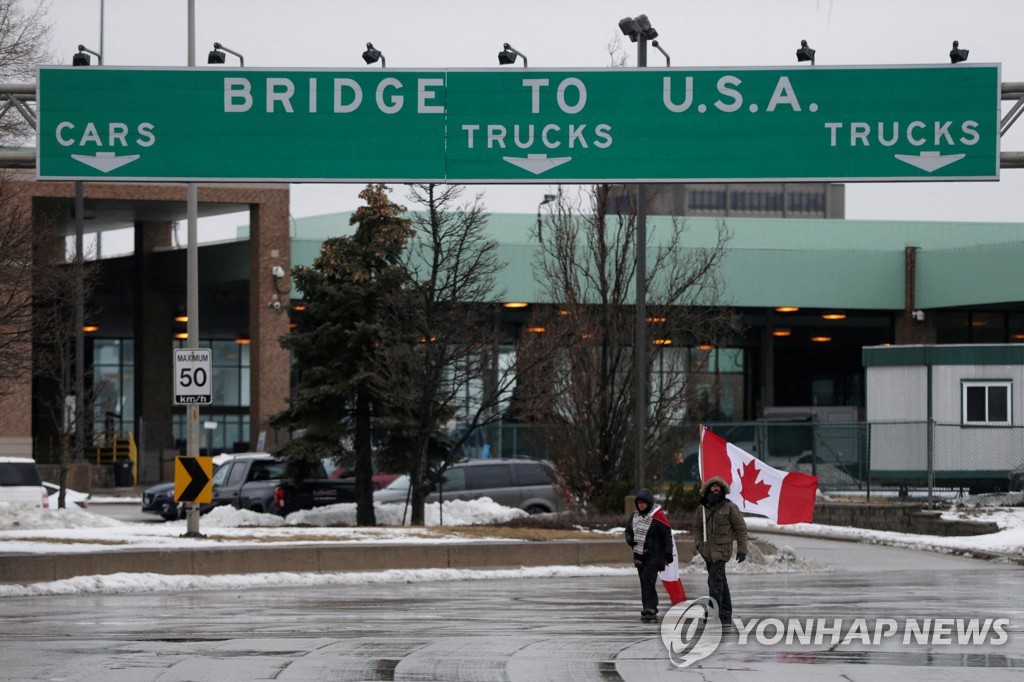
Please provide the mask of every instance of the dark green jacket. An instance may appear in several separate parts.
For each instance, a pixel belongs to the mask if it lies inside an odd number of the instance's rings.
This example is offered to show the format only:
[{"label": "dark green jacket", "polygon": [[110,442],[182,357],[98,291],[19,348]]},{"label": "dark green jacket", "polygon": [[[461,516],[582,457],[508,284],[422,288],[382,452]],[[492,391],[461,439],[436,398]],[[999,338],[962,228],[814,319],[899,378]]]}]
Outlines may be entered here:
[{"label": "dark green jacket", "polygon": [[729,493],[729,487],[721,477],[714,476],[702,484],[700,492],[700,503],[695,515],[694,526],[695,550],[706,561],[727,561],[732,557],[734,541],[737,545],[737,554],[747,554],[748,545],[747,528],[742,514],[734,503],[726,499],[709,508],[707,500],[707,490],[712,482],[718,482],[725,494]]}]

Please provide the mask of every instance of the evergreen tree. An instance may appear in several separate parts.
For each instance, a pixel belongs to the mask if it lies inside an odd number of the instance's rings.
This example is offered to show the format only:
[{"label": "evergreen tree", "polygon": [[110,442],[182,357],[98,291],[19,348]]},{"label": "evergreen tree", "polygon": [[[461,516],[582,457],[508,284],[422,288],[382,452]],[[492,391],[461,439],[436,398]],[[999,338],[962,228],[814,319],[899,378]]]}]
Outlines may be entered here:
[{"label": "evergreen tree", "polygon": [[400,217],[407,209],[391,202],[385,184],[370,184],[358,195],[367,203],[354,212],[349,223],[357,226],[354,236],[326,239],[312,266],[295,268],[294,279],[304,296],[305,310],[296,314],[296,328],[281,343],[291,351],[300,378],[288,401],[289,407],[274,418],[273,425],[291,429],[294,439],[277,450],[289,460],[293,475],[324,457],[335,457],[338,461],[355,460],[358,525],[375,525],[372,496],[374,414],[383,409],[381,398],[383,386],[376,357],[398,331],[381,322],[380,302],[403,287],[408,277],[401,256],[411,235],[410,220]]}]

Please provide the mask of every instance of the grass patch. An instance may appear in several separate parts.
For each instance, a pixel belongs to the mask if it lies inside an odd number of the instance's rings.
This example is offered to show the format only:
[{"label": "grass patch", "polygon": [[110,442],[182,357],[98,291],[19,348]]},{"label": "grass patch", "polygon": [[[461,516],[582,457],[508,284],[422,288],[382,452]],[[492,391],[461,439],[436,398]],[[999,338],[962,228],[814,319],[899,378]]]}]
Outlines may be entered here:
[{"label": "grass patch", "polygon": [[92,539],[84,540],[65,538],[35,537],[21,537],[14,539],[0,540],[0,543],[5,542],[33,542],[64,545],[72,545],[87,544],[119,546],[132,544],[124,541]]}]

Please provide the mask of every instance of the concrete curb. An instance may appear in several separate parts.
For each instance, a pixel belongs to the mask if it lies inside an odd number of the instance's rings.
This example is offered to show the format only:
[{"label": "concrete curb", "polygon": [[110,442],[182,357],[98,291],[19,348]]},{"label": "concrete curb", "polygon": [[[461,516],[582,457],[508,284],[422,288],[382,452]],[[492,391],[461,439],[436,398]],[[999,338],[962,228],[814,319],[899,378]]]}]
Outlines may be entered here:
[{"label": "concrete curb", "polygon": [[[61,580],[81,576],[110,574],[124,572],[175,575],[204,575],[276,572],[306,572],[377,571],[391,569],[432,568],[475,569],[554,565],[632,565],[630,550],[621,539],[609,540],[575,540],[532,542],[480,542],[441,544],[406,544],[348,543],[301,545],[265,545],[257,547],[230,547],[152,550],[116,550],[100,553],[0,554],[0,583],[29,583]],[[692,553],[692,542],[677,540],[681,561],[688,561]]]}]

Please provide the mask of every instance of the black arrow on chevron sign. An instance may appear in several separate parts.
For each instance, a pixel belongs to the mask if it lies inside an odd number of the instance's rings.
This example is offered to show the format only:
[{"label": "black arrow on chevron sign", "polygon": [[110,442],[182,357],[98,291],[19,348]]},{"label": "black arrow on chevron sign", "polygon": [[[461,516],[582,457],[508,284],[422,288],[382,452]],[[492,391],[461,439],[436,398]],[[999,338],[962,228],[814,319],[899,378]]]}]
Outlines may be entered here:
[{"label": "black arrow on chevron sign", "polygon": [[203,469],[197,457],[181,457],[180,460],[182,466],[190,478],[190,482],[182,492],[177,501],[182,502],[195,502],[210,481],[209,477]]}]

